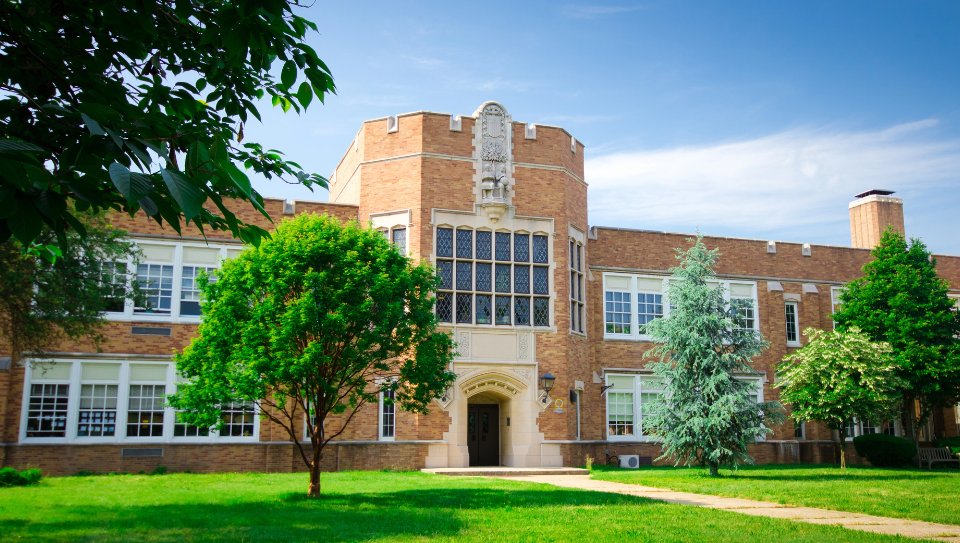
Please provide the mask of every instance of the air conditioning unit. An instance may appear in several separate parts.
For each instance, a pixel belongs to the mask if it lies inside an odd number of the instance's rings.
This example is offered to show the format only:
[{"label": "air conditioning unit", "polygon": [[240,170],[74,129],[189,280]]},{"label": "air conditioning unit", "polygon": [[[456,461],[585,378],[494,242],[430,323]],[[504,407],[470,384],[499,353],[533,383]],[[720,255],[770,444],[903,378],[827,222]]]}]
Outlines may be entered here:
[{"label": "air conditioning unit", "polygon": [[620,464],[619,467],[624,468],[628,468],[635,469],[639,467],[640,463],[640,459],[639,455],[620,455],[619,460]]}]

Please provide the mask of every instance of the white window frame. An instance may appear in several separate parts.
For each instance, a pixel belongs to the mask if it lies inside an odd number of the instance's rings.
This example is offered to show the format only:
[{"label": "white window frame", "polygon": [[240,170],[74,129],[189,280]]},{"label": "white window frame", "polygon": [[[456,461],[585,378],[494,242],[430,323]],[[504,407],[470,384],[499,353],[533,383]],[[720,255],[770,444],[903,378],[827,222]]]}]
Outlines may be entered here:
[{"label": "white window frame", "polygon": [[377,414],[378,418],[378,441],[396,441],[397,425],[397,403],[392,404],[393,410],[392,416],[393,418],[393,436],[383,436],[384,424],[383,425],[384,410],[384,393],[382,389],[378,395],[378,410]]},{"label": "white window frame", "polygon": [[[56,358],[40,361],[62,364],[72,364],[68,380],[52,380],[34,376],[32,361],[26,360],[20,428],[18,442],[22,444],[39,444],[43,443],[66,444],[78,443],[119,444],[154,443],[253,443],[259,441],[260,424],[259,405],[255,407],[253,436],[242,437],[220,436],[216,429],[212,429],[209,436],[187,437],[174,437],[173,432],[176,413],[169,405],[164,408],[163,436],[154,437],[126,437],[130,385],[145,384],[165,385],[165,394],[173,393],[177,384],[174,362],[145,358],[116,358],[105,355],[101,357],[67,358]],[[108,383],[100,380],[82,380],[82,363],[111,363],[119,365],[119,379],[108,384],[118,384],[116,432],[113,437],[77,437],[81,384]],[[65,437],[25,437],[31,384],[69,384],[67,427]],[[130,381],[130,364],[163,365],[166,369],[164,381]]]},{"label": "white window frame", "polygon": [[[663,309],[663,317],[669,316],[671,310],[667,292],[670,277],[662,275],[642,274],[633,274],[617,272],[604,272],[603,277],[603,288],[601,312],[603,327],[604,340],[619,340],[648,342],[652,341],[651,336],[641,333],[639,322],[639,294],[655,294],[662,295]],[[606,292],[620,292],[629,293],[631,297],[631,334],[608,332],[606,324]],[[751,299],[745,296],[731,296],[731,284],[752,286],[752,300],[754,315],[752,329],[759,332],[760,328],[760,315],[756,282],[744,280],[727,280],[719,279],[715,282],[724,286],[724,297],[728,304],[732,298],[745,299]],[[641,280],[660,280],[662,285],[659,292],[639,287]],[[631,281],[629,289],[609,286],[608,278],[627,278]]]},{"label": "white window frame", "polygon": [[[852,441],[853,437],[858,437],[864,435],[862,421],[854,417],[852,420],[853,431],[853,435],[845,436],[845,441]],[[883,424],[886,422],[893,422],[895,434],[896,437],[901,437],[902,435],[900,422],[896,418],[891,421],[883,421],[879,423],[879,426],[875,426],[875,433],[884,433],[884,429]],[[872,421],[871,424],[875,424]]]},{"label": "white window frame", "polygon": [[[840,307],[841,303],[840,300],[840,296],[842,292],[846,288],[839,286],[832,286],[830,291],[831,293],[831,315],[835,314]],[[831,319],[833,324],[833,329],[836,330],[836,321]]]},{"label": "white window frame", "polygon": [[[791,301],[784,302],[785,329],[784,330],[787,347],[801,347],[800,336],[799,309],[799,302]],[[785,325],[789,324],[786,319],[787,311],[791,306],[793,308],[794,316],[794,335],[796,339],[792,341],[789,339],[789,335]]]},{"label": "white window frame", "polygon": [[[209,269],[222,267],[223,261],[231,257],[231,252],[245,248],[242,244],[234,243],[175,242],[163,240],[132,238],[127,241],[140,245],[149,245],[173,247],[174,257],[172,261],[163,262],[159,261],[154,261],[144,258],[138,264],[146,264],[169,265],[173,267],[171,302],[170,314],[165,315],[137,312],[132,300],[126,300],[123,312],[106,312],[106,319],[110,321],[120,321],[138,323],[144,322],[155,323],[187,323],[196,324],[202,320],[202,316],[180,316],[180,307],[184,265]],[[217,264],[191,262],[185,262],[183,255],[184,248],[218,249],[220,253],[220,258]],[[137,268],[131,258],[127,262],[128,276],[135,279],[137,275]]]},{"label": "white window frame", "polygon": [[[643,385],[645,378],[648,383],[653,374],[647,373],[605,373],[605,385],[610,385],[611,379],[615,377],[622,378],[629,378],[633,380],[632,388],[608,388],[604,393],[604,434],[607,440],[613,442],[660,442],[655,438],[644,434],[641,399],[643,393],[652,393],[663,394],[663,388],[656,388],[646,389]],[[609,395],[611,393],[629,393],[633,395],[633,435],[611,435],[609,428]]]}]

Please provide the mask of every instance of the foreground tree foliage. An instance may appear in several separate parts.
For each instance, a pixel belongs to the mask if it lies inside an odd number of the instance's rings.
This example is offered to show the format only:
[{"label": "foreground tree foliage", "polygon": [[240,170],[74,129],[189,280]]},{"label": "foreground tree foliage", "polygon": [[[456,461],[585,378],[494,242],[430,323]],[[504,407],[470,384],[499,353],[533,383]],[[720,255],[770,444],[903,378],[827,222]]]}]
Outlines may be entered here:
[{"label": "foreground tree foliage", "polygon": [[935,259],[919,239],[910,239],[909,244],[903,235],[888,229],[872,252],[874,259],[864,267],[864,276],[849,283],[841,295],[842,303],[834,317],[838,331],[858,328],[875,341],[889,343],[895,361],[909,434],[917,443],[920,438],[918,429],[926,424],[934,409],[951,407],[960,401],[960,320],[954,301],[947,296],[949,284],[937,275]]},{"label": "foreground tree foliage", "polygon": [[[380,392],[394,391],[396,403],[410,411],[426,413],[429,403],[451,384],[456,376],[446,370],[452,358],[452,338],[436,330],[437,320],[433,310],[436,277],[428,264],[415,265],[375,230],[340,224],[336,219],[311,214],[284,221],[267,241],[223,265],[215,282],[202,285],[204,318],[192,343],[177,359],[177,371],[187,380],[169,400],[186,422],[204,427],[220,424],[221,406],[235,400],[258,403],[261,415],[284,428],[310,471],[309,496],[320,495],[320,466],[325,445],[343,432],[362,405],[378,402]],[[339,428],[326,432],[324,420],[340,413]],[[311,447],[300,444],[305,420]]]},{"label": "foreground tree foliage", "polygon": [[670,269],[673,273],[667,293],[671,309],[669,315],[646,324],[646,332],[658,345],[646,353],[660,357],[660,361],[652,365],[653,372],[663,380],[663,392],[645,408],[653,415],[643,421],[655,429],[650,432],[663,440],[663,457],[675,457],[677,463],[698,462],[709,466],[711,475],[717,476],[720,465],[736,466],[754,461],[747,453],[747,445],[772,432],[767,425],[783,423],[783,413],[779,402],[756,403],[754,395],[759,393],[751,382],[738,379],[737,375],[755,373],[749,364],[769,346],[759,332],[747,326],[745,318],[748,306],[735,300],[732,305],[726,300],[723,285],[711,286],[716,280],[713,268],[719,256],[719,250],[707,250],[700,235],[688,251],[677,250],[680,266]]},{"label": "foreground tree foliage", "polygon": [[114,0],[105,3],[86,0],[1,0],[0,5],[0,159],[0,242],[12,235],[29,247],[46,224],[63,240],[66,229],[84,232],[72,210],[117,209],[133,214],[140,211],[180,233],[180,217],[200,228],[228,229],[236,236],[256,245],[266,231],[238,219],[223,202],[229,198],[247,200],[265,215],[260,197],[239,165],[270,178],[276,177],[308,186],[327,186],[324,177],[305,174],[295,162],[285,161],[279,152],[243,141],[243,125],[251,118],[261,119],[253,101],[270,95],[275,106],[299,111],[335,89],[329,70],[303,39],[317,25],[291,12],[297,0]]},{"label": "foreground tree foliage", "polygon": [[856,419],[880,424],[897,416],[901,407],[901,391],[905,383],[897,375],[899,369],[889,344],[875,342],[854,326],[848,330],[830,332],[809,328],[802,333],[809,338],[807,344],[784,359],[776,372],[782,400],[790,404],[793,416],[799,420],[824,422],[828,428],[837,432],[836,462],[845,469],[844,444],[848,427]]},{"label": "foreground tree foliage", "polygon": [[[57,250],[59,254],[51,258],[42,258],[33,251],[26,251],[18,241],[10,239],[0,244],[0,344],[8,346],[15,362],[25,351],[41,358],[43,352],[65,340],[90,339],[97,346],[105,339],[101,333],[104,312],[121,309],[128,299],[143,302],[135,278],[137,251],[133,244],[125,241],[127,231],[112,227],[102,214],[78,213],[78,220],[84,227],[86,235],[69,234]],[[44,228],[36,239],[40,244],[53,243],[55,235],[50,228]],[[133,261],[135,265],[128,267],[127,261]]]}]

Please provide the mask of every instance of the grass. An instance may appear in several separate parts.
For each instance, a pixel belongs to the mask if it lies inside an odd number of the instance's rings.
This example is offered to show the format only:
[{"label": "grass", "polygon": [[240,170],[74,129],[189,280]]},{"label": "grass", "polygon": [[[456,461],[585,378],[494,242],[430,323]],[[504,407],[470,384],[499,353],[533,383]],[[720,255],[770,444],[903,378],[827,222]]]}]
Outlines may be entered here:
[{"label": "grass", "polygon": [[637,470],[625,470],[596,468],[592,478],[615,482],[636,484],[688,492],[759,500],[890,517],[960,525],[960,472],[953,470],[884,469],[854,466],[841,470],[835,466],[813,465],[743,466],[735,473],[721,469],[722,478],[710,477],[707,470],[698,468],[648,468]]},{"label": "grass", "polygon": [[38,486],[0,489],[0,538],[4,541],[145,541],[149,542],[270,541],[381,541],[386,542],[463,541],[545,542],[554,541],[622,542],[626,541],[807,542],[882,542],[902,539],[827,526],[748,516],[736,513],[669,504],[630,496],[566,489],[545,485],[479,478],[456,478],[416,473],[349,472],[323,475],[323,499],[305,499],[306,474],[195,474],[92,476],[43,479]]}]

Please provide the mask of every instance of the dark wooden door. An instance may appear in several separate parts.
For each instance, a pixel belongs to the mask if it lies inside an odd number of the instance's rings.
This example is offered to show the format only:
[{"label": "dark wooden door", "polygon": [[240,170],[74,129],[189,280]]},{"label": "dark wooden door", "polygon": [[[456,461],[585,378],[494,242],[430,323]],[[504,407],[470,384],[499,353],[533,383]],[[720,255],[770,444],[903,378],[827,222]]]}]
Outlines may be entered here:
[{"label": "dark wooden door", "polygon": [[469,462],[469,466],[500,466],[499,449],[499,405],[468,405],[468,422],[467,420]]}]

